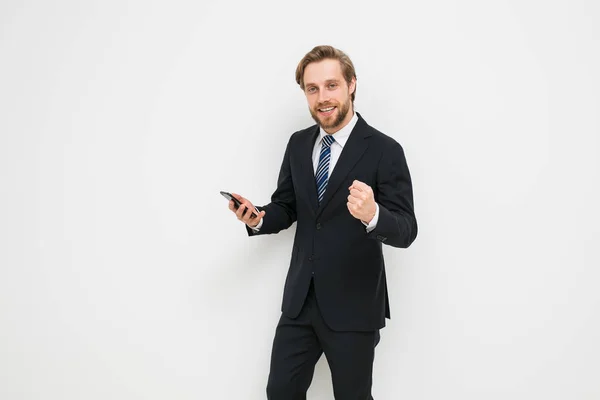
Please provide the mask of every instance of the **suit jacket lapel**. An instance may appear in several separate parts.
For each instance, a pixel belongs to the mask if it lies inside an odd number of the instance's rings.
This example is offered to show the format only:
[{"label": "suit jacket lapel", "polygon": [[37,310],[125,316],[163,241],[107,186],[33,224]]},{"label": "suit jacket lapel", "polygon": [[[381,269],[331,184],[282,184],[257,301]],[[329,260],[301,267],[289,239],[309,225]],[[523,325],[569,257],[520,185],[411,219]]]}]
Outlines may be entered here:
[{"label": "suit jacket lapel", "polygon": [[[349,137],[331,174],[324,195],[323,199],[317,211],[317,216],[319,216],[338,190],[348,174],[360,159],[368,147],[368,140],[365,140],[370,134],[367,128],[368,126],[362,117],[358,114],[359,118]],[[316,202],[316,182],[314,182],[314,172],[313,174],[313,184]]]},{"label": "suit jacket lapel", "polygon": [[313,149],[319,133],[319,126],[317,125],[313,133],[309,136],[309,140],[304,144],[301,150],[301,160],[302,168],[301,168],[303,180],[306,181],[299,187],[304,187],[308,188],[308,200],[312,207],[313,211],[317,211],[318,203],[317,192],[313,162]]}]

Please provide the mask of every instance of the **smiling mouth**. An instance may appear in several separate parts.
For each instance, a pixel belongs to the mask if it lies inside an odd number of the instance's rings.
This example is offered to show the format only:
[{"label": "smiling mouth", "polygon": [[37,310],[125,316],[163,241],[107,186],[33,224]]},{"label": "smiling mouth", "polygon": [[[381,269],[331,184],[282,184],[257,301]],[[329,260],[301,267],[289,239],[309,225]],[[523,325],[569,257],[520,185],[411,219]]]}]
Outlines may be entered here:
[{"label": "smiling mouth", "polygon": [[318,111],[322,114],[326,115],[330,115],[334,110],[336,108],[335,106],[331,106],[331,107],[322,108],[318,108]]}]

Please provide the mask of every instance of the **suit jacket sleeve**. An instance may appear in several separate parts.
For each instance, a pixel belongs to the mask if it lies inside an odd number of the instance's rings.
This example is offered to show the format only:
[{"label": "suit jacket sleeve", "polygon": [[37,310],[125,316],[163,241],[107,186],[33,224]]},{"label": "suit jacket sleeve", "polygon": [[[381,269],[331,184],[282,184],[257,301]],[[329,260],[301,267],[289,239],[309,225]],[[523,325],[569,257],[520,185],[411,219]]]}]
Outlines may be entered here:
[{"label": "suit jacket sleeve", "polygon": [[271,203],[265,206],[257,206],[259,211],[265,211],[265,215],[263,218],[263,223],[258,233],[247,226],[246,227],[249,237],[264,234],[272,234],[288,228],[295,222],[297,217],[296,210],[296,200],[290,165],[290,159],[291,143],[294,135],[292,135],[286,149],[278,178],[277,187],[271,198]]},{"label": "suit jacket sleeve", "polygon": [[415,239],[417,235],[417,224],[414,212],[412,184],[410,174],[402,147],[397,142],[392,146],[388,146],[381,159],[377,174],[377,187],[374,191],[379,208],[379,218],[375,229],[368,233],[368,236],[394,247],[407,248]]}]

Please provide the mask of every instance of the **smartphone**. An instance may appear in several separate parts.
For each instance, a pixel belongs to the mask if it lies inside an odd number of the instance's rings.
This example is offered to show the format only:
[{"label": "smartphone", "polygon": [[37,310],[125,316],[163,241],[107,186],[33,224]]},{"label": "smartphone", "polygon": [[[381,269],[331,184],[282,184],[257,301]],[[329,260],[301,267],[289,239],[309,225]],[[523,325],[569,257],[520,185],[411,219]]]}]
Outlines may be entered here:
[{"label": "smartphone", "polygon": [[[234,202],[234,208],[237,210],[241,204],[240,201],[229,193],[228,192],[220,191],[221,195],[223,195],[226,199],[231,200]],[[256,218],[258,213],[258,211],[255,207],[256,213],[252,211],[251,216],[252,218]]]}]

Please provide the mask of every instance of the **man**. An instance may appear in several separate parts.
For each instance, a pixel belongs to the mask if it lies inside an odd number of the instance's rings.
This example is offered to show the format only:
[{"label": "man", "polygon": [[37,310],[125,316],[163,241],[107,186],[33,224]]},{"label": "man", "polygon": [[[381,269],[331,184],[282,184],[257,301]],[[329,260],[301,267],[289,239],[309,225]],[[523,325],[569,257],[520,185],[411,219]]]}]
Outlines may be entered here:
[{"label": "man", "polygon": [[306,399],[306,392],[311,383],[316,362],[324,352],[331,371],[335,398],[339,400],[371,400],[372,372],[375,347],[379,340],[379,330],[385,326],[385,319],[390,317],[382,243],[406,249],[417,236],[417,225],[413,209],[412,183],[402,148],[396,141],[373,128],[354,109],[356,76],[353,64],[346,54],[330,46],[318,46],[305,55],[297,67],[296,80],[306,96],[311,115],[318,124],[292,134],[286,149],[276,188],[268,205],[255,208],[251,202],[238,194],[232,194],[243,204],[236,210],[232,200],[228,206],[247,227],[249,236],[276,233],[298,222],[283,296],[282,313],[274,338],[267,390],[268,400]]}]

